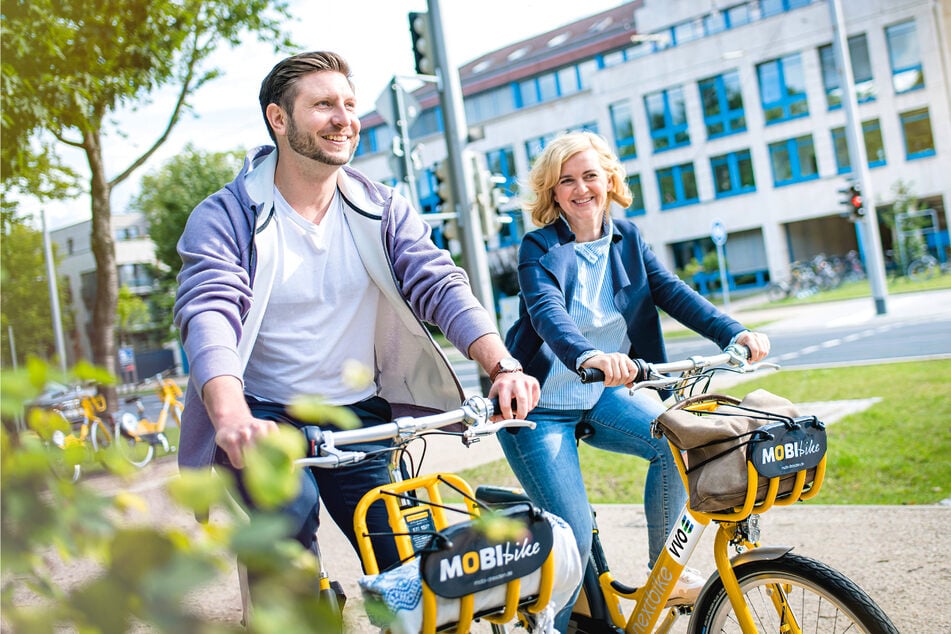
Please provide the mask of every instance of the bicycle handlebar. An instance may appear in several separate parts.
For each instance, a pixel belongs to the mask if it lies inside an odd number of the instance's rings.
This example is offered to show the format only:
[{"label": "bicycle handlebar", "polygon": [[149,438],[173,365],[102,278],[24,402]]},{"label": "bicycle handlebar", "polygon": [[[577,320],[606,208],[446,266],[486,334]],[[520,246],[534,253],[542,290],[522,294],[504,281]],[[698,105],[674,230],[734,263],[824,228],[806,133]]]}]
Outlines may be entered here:
[{"label": "bicycle handlebar", "polygon": [[[681,372],[691,372],[707,368],[715,368],[719,366],[729,366],[742,373],[749,373],[764,367],[779,367],[771,363],[749,363],[749,351],[744,345],[732,344],[717,355],[705,356],[693,356],[688,359],[662,363],[650,363],[640,359],[633,359],[637,367],[637,376],[631,389],[652,388],[662,388],[677,383],[681,377],[666,376],[670,373]],[[604,373],[596,368],[581,368],[578,373],[582,383],[604,382]]]},{"label": "bicycle handlebar", "polygon": [[462,441],[466,445],[510,427],[535,427],[535,423],[526,420],[514,419],[491,422],[490,417],[499,409],[497,400],[476,396],[465,400],[459,408],[431,415],[416,417],[401,417],[387,423],[357,429],[341,431],[322,430],[316,426],[301,427],[307,442],[307,457],[294,461],[298,466],[334,468],[362,461],[366,456],[366,452],[341,450],[337,447],[386,440],[400,440],[402,444],[426,432],[461,423],[466,427],[461,433]]}]

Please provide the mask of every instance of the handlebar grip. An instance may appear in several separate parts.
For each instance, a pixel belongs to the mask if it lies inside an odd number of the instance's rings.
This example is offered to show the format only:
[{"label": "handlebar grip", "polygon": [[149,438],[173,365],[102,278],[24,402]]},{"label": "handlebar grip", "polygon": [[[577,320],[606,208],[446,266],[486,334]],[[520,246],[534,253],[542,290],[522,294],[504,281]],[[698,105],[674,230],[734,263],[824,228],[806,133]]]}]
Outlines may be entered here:
[{"label": "handlebar grip", "polygon": [[315,457],[319,456],[319,448],[323,442],[323,432],[319,427],[312,425],[308,425],[300,428],[306,440],[306,457]]},{"label": "handlebar grip", "polygon": [[[577,371],[582,383],[587,383],[602,382],[606,379],[602,370],[595,368],[582,368]],[[632,360],[637,367],[637,372],[635,382],[640,382],[646,380],[650,375],[650,366],[645,360],[636,358]]]}]

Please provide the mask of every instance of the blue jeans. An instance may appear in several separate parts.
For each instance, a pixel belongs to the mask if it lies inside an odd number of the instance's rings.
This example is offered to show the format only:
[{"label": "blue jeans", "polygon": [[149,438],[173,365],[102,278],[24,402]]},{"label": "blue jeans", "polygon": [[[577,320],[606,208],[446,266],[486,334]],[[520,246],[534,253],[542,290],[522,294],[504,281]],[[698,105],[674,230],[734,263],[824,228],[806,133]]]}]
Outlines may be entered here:
[{"label": "blue jeans", "polygon": [[[520,428],[515,434],[503,432],[498,437],[508,461],[521,485],[536,504],[548,511],[565,519],[574,532],[582,562],[587,562],[590,555],[593,528],[591,510],[581,473],[575,431],[579,423],[587,423],[595,431],[585,442],[599,449],[642,457],[650,462],[645,484],[644,503],[648,529],[649,566],[653,565],[663,548],[667,535],[686,501],[686,494],[667,441],[651,437],[650,424],[665,408],[653,396],[641,391],[631,394],[626,387],[605,388],[598,402],[589,410],[559,410],[536,408],[527,417],[537,424],[534,430]],[[556,617],[556,630],[565,631],[572,602]]]},{"label": "blue jeans", "polygon": [[[298,495],[278,511],[289,523],[288,537],[295,539],[307,549],[317,554],[316,530],[319,524],[320,503],[323,502],[334,521],[359,555],[358,544],[353,525],[354,510],[364,494],[375,487],[390,482],[389,463],[391,453],[386,452],[364,460],[353,465],[337,469],[312,468],[300,470],[301,485]],[[372,504],[367,514],[367,524],[380,570],[384,570],[400,561],[383,502]],[[373,397],[352,405],[345,406],[353,411],[365,426],[389,422],[392,417],[389,404],[381,397]],[[291,416],[283,405],[259,401],[248,395],[248,404],[255,417],[299,427],[303,424]],[[244,484],[242,470],[233,468],[223,450],[217,449],[216,466],[227,470],[234,474],[239,496],[246,509],[255,509],[254,504]],[[372,445],[349,445],[347,449],[371,451],[389,444]],[[335,430],[333,426],[321,426],[322,429]]]}]

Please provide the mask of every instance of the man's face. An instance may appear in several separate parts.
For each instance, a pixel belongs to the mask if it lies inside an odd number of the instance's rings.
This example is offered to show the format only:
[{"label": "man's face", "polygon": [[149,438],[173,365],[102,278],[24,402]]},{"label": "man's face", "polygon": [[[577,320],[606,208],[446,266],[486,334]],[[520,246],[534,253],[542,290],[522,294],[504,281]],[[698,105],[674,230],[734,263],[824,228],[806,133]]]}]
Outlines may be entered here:
[{"label": "man's face", "polygon": [[348,80],[343,74],[331,71],[318,71],[301,77],[298,83],[298,92],[294,102],[293,112],[288,118],[286,130],[287,141],[291,149],[301,155],[316,161],[330,165],[338,166],[346,164],[355,152],[359,140],[360,122],[356,112],[356,98]]}]

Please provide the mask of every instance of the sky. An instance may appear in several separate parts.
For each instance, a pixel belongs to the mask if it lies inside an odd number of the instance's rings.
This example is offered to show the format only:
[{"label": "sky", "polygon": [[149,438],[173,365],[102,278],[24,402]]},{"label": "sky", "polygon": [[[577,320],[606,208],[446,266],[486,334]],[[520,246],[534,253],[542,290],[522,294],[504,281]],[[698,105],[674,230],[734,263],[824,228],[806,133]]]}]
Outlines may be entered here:
[{"label": "sky", "polygon": [[[347,0],[330,3],[324,0],[290,0],[290,10],[296,20],[286,26],[302,50],[330,50],[342,54],[350,64],[361,115],[370,112],[392,76],[414,74],[408,11],[427,11],[427,0]],[[187,114],[161,148],[123,184],[112,191],[113,214],[124,213],[130,200],[139,193],[139,180],[144,174],[152,173],[189,143],[203,150],[224,151],[270,143],[256,99],[261,80],[280,58],[269,45],[252,38],[235,49],[223,48],[210,62],[222,70],[224,75],[206,85],[190,100],[195,114]],[[618,5],[620,0],[440,0],[439,6],[442,13],[449,60],[457,68],[480,55]],[[172,90],[154,94],[153,102],[132,112],[121,112],[115,117],[123,134],[113,134],[104,140],[105,160],[109,179],[123,170],[150,146],[165,126],[174,96]],[[49,230],[88,220],[91,212],[88,195],[73,200],[47,204],[45,211]],[[64,147],[61,156],[80,170],[86,170],[85,156],[77,150]],[[38,213],[40,204],[24,200],[22,209]]]}]

